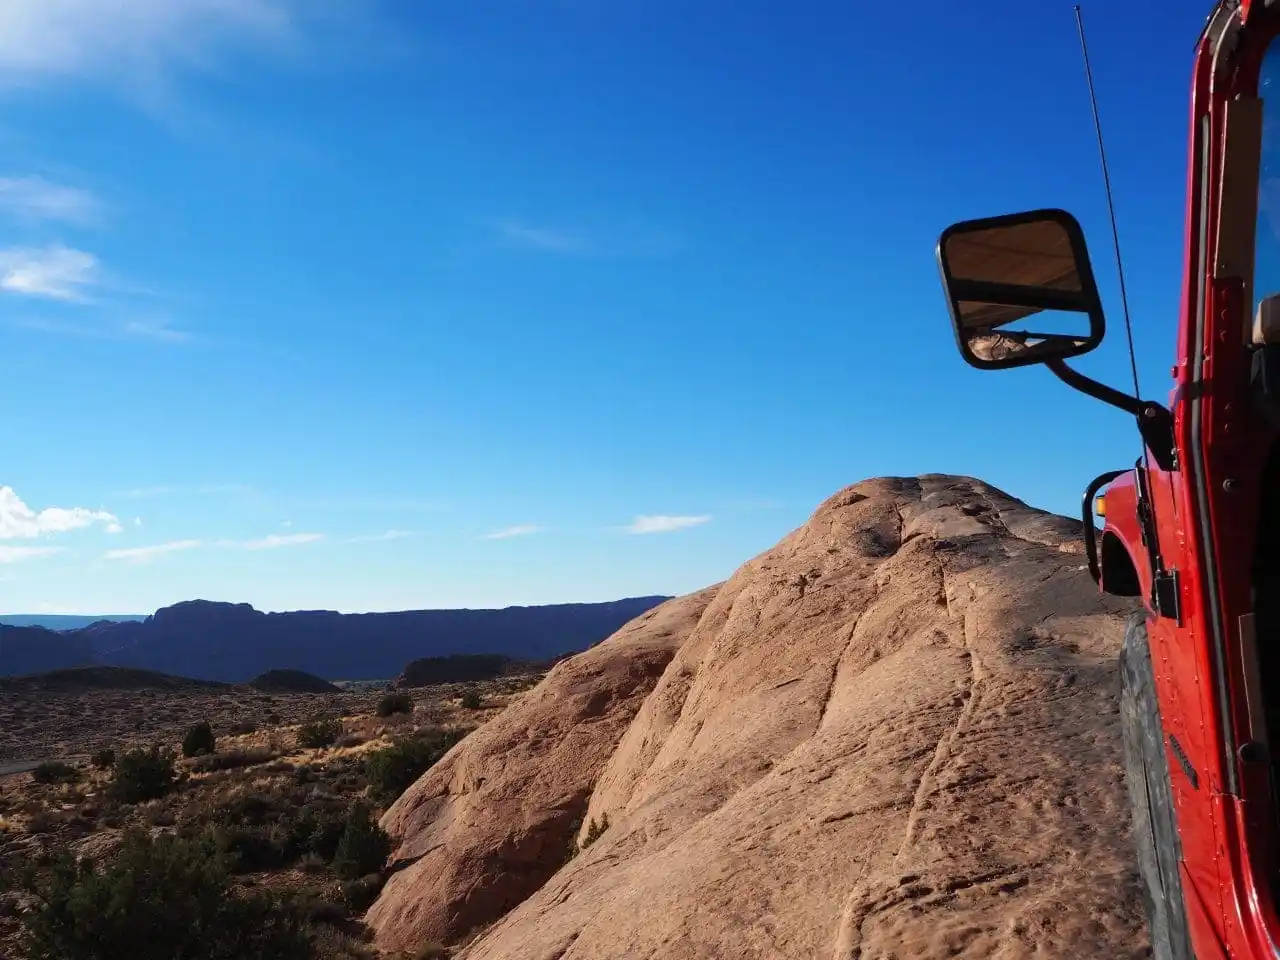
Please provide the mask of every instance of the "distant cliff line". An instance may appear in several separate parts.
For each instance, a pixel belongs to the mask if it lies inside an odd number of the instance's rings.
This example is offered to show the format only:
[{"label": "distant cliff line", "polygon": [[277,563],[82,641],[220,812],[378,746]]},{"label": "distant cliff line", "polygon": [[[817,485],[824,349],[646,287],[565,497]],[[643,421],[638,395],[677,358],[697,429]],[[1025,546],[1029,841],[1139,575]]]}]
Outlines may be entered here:
[{"label": "distant cliff line", "polygon": [[593,646],[633,619],[670,598],[653,595],[600,603],[561,604],[474,610],[426,610],[385,613],[343,614],[331,611],[261,612],[250,605],[194,600],[163,608],[141,621],[100,621],[77,629],[51,630],[43,627],[0,625],[0,676],[31,674],[84,665],[126,666],[202,680],[245,682],[269,669],[299,669],[330,680],[393,679],[411,660],[455,654],[500,654],[523,660],[549,660]]}]

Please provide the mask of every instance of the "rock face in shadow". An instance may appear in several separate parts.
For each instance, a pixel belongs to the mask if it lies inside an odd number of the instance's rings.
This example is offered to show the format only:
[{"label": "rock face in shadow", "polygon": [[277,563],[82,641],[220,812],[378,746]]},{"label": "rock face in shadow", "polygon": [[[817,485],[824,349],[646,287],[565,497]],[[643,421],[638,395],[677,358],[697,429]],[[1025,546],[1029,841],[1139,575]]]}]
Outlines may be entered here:
[{"label": "rock face in shadow", "polygon": [[[1116,660],[1130,603],[1098,594],[1084,567],[1077,522],[1041,513],[975,479],[931,475],[860,482],[831,498],[799,529],[714,589],[669,603],[596,650],[571,660],[414,786],[383,821],[399,840],[398,858],[415,864],[394,877],[369,916],[382,946],[411,950],[430,940],[471,943],[458,955],[466,960],[609,960],[613,958],[917,958],[1144,957],[1147,947],[1123,781]],[[677,649],[629,722],[598,729],[582,702],[609,696],[628,648],[641,649],[663,610],[698,619],[693,628],[665,631]],[[548,879],[510,869],[523,883],[500,879],[503,850],[539,850],[534,833],[546,838],[544,868],[576,812],[577,789],[589,794],[582,824],[608,822],[602,835]],[[591,747],[528,746],[517,730]],[[606,654],[617,658],[598,680],[583,659]],[[493,880],[477,883],[476,864],[491,864]]]},{"label": "rock face in shadow", "polygon": [[91,664],[95,658],[91,641],[78,631],[60,632],[40,626],[13,626],[0,624],[0,675],[28,675]]}]

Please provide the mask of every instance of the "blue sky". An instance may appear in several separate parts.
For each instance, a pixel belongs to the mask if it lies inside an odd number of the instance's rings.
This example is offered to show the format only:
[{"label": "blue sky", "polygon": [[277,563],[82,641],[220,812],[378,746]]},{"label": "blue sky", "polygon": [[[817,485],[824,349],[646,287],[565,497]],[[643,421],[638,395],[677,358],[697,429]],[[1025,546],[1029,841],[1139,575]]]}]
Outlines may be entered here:
[{"label": "blue sky", "polygon": [[[877,20],[847,3],[689,0],[383,0],[8,0],[0,12],[0,401],[8,411],[0,443],[0,612],[145,612],[192,596],[250,602],[261,608],[366,610],[573,601],[691,590],[719,579],[799,525],[825,496],[860,478],[939,471],[977,475],[1038,506],[1074,514],[1085,482],[1139,455],[1132,423],[1035,369],[979,374],[956,354],[932,255],[939,230],[956,219],[1049,205],[1069,208],[1084,222],[1111,315],[1109,340],[1079,367],[1123,387],[1129,376],[1096,153],[1070,3],[933,2]],[[1145,393],[1167,396],[1178,305],[1191,57],[1209,2],[1084,4],[1110,151]]]}]

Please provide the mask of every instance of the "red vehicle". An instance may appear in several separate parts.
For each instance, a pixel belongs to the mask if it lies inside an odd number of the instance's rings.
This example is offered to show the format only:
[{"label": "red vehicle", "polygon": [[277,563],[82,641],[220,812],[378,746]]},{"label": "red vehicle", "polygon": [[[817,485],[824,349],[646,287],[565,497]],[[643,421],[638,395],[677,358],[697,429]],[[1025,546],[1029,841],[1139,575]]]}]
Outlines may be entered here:
[{"label": "red vehicle", "polygon": [[[1046,210],[954,224],[939,240],[938,257],[960,351],[970,364],[988,370],[1041,362],[1067,384],[1136,417],[1144,453],[1133,468],[1100,476],[1086,489],[1083,513],[1089,567],[1105,592],[1141,598],[1142,608],[1129,624],[1121,656],[1123,721],[1128,784],[1154,954],[1160,960],[1280,957],[1280,802],[1280,441],[1280,39],[1280,0],[1222,0],[1209,16],[1194,58],[1183,284],[1172,389],[1166,406],[1096,383],[1065,362],[1098,346],[1106,324],[1080,225],[1066,211]],[[1105,520],[1101,533],[1095,529],[1095,507]]]}]

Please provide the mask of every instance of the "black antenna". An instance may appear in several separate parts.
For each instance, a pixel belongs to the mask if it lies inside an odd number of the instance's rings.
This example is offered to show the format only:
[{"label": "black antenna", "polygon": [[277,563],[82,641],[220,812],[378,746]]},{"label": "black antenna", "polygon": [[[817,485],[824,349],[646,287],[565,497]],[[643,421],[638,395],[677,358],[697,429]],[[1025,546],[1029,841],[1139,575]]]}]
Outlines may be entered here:
[{"label": "black antenna", "polygon": [[[1112,190],[1094,84],[1089,59],[1081,8],[1077,3],[1074,9],[1090,98],[1109,214],[1121,294],[1135,396],[1140,399],[1141,395],[1131,319]],[[1144,460],[1147,452],[1144,445]]]}]

